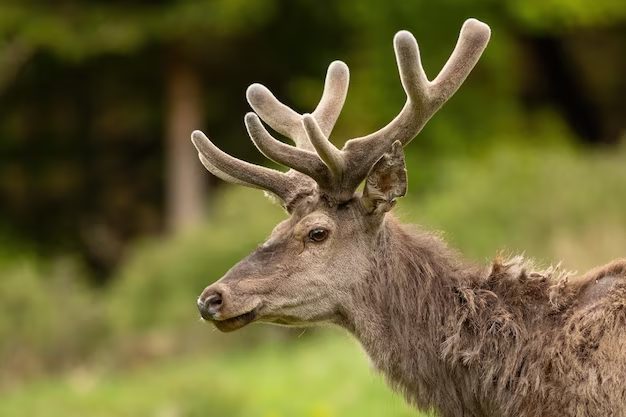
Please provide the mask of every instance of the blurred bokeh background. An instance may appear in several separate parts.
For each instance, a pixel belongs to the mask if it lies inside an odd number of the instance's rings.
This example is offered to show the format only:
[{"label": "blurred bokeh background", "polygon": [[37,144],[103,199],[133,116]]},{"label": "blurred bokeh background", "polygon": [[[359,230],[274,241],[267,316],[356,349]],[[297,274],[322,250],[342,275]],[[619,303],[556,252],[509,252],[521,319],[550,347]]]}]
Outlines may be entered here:
[{"label": "blurred bokeh background", "polygon": [[566,268],[579,271],[626,254],[626,2],[615,0],[441,0],[361,0],[61,1],[1,0],[0,5],[0,416],[230,416],[253,417],[416,416],[371,370],[359,347],[340,330],[286,330],[255,325],[225,336],[198,320],[194,301],[201,290],[257,245],[285,214],[257,191],[225,185],[202,170],[188,136],[199,127],[225,150],[241,158],[267,165],[247,138],[243,124],[246,87],[254,81],[267,85],[279,98],[301,112],[312,111],[321,93],[327,64],[341,58],[351,67],[351,90],[332,140],[340,145],[345,139],[373,131],[391,119],[405,102],[390,43],[395,32],[406,28],[417,36],[427,73],[433,78],[450,54],[463,20],[476,16],[492,26],[492,41],[466,83],[407,149],[410,188],[396,211],[405,220],[444,232],[449,241],[471,258],[486,261],[500,251],[527,254],[546,264],[562,260]]}]

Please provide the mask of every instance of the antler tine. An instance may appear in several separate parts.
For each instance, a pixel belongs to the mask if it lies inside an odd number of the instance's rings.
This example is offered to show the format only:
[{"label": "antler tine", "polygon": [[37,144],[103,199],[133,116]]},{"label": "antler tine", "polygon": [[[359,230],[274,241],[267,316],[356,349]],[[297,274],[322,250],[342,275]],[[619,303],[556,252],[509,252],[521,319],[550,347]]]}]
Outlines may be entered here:
[{"label": "antler tine", "polygon": [[345,162],[341,151],[332,144],[326,136],[317,122],[315,117],[306,113],[303,117],[302,123],[307,136],[315,149],[318,155],[331,172],[335,180],[340,180],[343,174],[345,167]]},{"label": "antler tine", "polygon": [[246,114],[244,121],[249,135],[255,145],[263,155],[276,162],[294,169],[322,183],[326,183],[328,180],[327,170],[320,158],[313,152],[288,145],[274,138],[265,128],[256,114],[252,112]]},{"label": "antler tine", "polygon": [[318,123],[321,131],[328,138],[340,114],[346,99],[349,83],[349,71],[348,67],[344,62],[337,60],[330,64],[327,71],[323,93],[319,103],[312,115]]},{"label": "antler tine", "polygon": [[[279,133],[292,139],[298,148],[309,150],[314,150],[302,127],[302,116],[281,102],[263,85],[256,83],[250,86],[245,94],[250,105],[260,118]],[[328,67],[324,89],[319,103],[313,112],[313,116],[317,119],[324,134],[329,136],[340,113],[346,98],[349,81],[349,70],[345,63],[338,61],[334,61]]]},{"label": "antler tine", "polygon": [[356,188],[366,175],[373,164],[390,148],[391,144],[398,140],[405,146],[418,134],[429,119],[457,90],[469,74],[485,48],[490,36],[490,30],[487,25],[475,19],[468,19],[462,26],[457,44],[448,61],[434,81],[429,82],[422,67],[417,43],[413,35],[406,31],[399,32],[394,38],[394,47],[402,84],[408,98],[401,111],[388,125],[373,133],[363,137],[349,140],[342,149],[348,166],[346,170],[352,176],[346,182],[346,186]]},{"label": "antler tine", "polygon": [[230,182],[236,184],[247,186],[255,188],[259,188],[256,185],[244,182],[220,170],[216,167],[199,152],[198,157],[202,164],[210,173],[219,178],[225,181]]},{"label": "antler tine", "polygon": [[227,181],[252,187],[266,190],[274,194],[285,202],[288,202],[288,197],[293,193],[294,185],[294,180],[287,175],[278,171],[246,162],[235,158],[218,149],[201,131],[197,130],[191,134],[192,141],[199,153],[200,159],[204,166],[213,174]]},{"label": "antler tine", "polygon": [[431,84],[431,89],[436,92],[442,104],[450,98],[458,89],[465,80],[477,62],[490,39],[490,29],[488,25],[476,19],[468,19],[463,23],[457,43],[450,57],[440,72]]},{"label": "antler tine", "polygon": [[264,86],[258,83],[254,83],[247,88],[246,95],[247,99],[250,105],[253,109],[268,125],[281,134],[289,138],[295,143],[298,148],[311,150],[311,146],[300,126],[301,120],[301,115],[282,103]]},{"label": "antler tine", "polygon": [[407,100],[415,104],[428,102],[428,92],[429,82],[424,71],[417,42],[413,35],[407,31],[400,31],[394,37],[394,49],[399,73],[402,85],[407,95]]}]

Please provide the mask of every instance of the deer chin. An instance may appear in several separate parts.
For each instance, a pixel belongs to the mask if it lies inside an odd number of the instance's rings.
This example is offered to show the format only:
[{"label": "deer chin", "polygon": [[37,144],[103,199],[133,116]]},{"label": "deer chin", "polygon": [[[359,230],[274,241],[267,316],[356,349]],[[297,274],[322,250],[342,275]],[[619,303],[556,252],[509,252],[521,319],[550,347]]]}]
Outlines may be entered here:
[{"label": "deer chin", "polygon": [[231,332],[239,329],[253,322],[257,317],[257,307],[249,312],[233,317],[227,319],[217,320],[211,320],[211,321],[217,329],[223,332]]}]

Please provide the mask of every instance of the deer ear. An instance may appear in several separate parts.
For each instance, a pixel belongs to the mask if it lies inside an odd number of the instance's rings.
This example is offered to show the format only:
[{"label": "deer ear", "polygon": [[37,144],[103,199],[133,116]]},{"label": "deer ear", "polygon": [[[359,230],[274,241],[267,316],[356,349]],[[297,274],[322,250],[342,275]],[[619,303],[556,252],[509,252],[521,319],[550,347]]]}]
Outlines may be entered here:
[{"label": "deer ear", "polygon": [[383,213],[389,211],[395,204],[396,199],[405,195],[407,190],[407,179],[404,155],[402,145],[400,141],[395,141],[392,145],[391,150],[380,158],[369,172],[362,195],[362,202],[368,213],[375,214]]}]

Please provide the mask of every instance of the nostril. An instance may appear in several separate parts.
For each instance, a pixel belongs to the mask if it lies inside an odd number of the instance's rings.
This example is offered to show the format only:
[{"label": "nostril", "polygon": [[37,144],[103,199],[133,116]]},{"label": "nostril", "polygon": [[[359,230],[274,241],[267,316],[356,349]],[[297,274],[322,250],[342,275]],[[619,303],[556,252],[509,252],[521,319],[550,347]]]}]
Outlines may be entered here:
[{"label": "nostril", "polygon": [[219,312],[223,304],[223,300],[222,296],[218,291],[206,297],[203,303],[203,310],[207,313],[212,316]]},{"label": "nostril", "polygon": [[222,298],[220,294],[214,294],[206,299],[205,301],[205,305],[210,309],[214,308],[217,309],[222,305]]},{"label": "nostril", "polygon": [[207,287],[202,293],[198,299],[197,302],[198,309],[202,317],[206,320],[214,319],[223,307],[226,300],[221,288],[215,287]]}]

